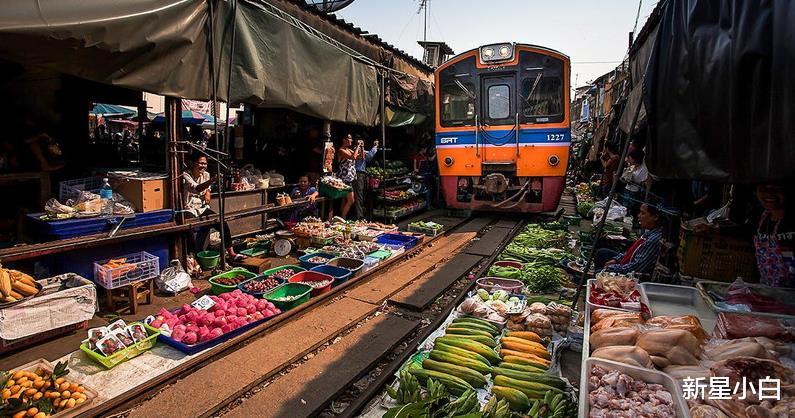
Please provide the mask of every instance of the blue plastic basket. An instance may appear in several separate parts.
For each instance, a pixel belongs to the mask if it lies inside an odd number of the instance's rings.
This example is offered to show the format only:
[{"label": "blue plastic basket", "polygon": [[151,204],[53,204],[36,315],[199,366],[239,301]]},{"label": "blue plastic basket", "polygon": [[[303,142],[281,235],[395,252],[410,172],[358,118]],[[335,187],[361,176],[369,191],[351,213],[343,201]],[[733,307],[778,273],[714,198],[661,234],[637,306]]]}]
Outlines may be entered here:
[{"label": "blue plastic basket", "polygon": [[161,333],[158,337],[158,341],[168,345],[188,355],[192,355],[213,347],[223,342],[238,336],[249,330],[254,328],[269,320],[277,316],[279,314],[266,318],[245,325],[212,340],[192,345],[188,345],[177,341]]},{"label": "blue plastic basket", "polygon": [[404,235],[400,234],[384,234],[379,236],[376,242],[380,244],[384,244],[401,246],[407,250],[412,248],[418,244],[419,240],[417,237]]},{"label": "blue plastic basket", "polygon": [[[315,267],[322,265],[324,265],[329,261],[337,257],[337,255],[326,253],[321,252],[312,253],[303,255],[304,256],[299,257],[300,265],[302,267],[305,269],[310,270]],[[307,261],[310,259],[317,256],[327,259],[322,263],[314,263]]]},{"label": "blue plastic basket", "polygon": [[313,271],[326,274],[332,276],[335,280],[333,286],[337,286],[341,284],[346,282],[352,275],[352,271],[341,267],[326,265],[321,265],[311,269],[310,271]]}]

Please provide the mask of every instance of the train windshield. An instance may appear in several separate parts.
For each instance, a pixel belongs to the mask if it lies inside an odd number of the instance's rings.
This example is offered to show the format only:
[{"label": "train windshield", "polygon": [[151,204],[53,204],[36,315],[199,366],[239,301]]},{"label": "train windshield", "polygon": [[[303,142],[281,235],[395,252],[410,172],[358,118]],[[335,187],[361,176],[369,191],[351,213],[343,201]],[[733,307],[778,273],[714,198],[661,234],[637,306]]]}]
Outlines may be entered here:
[{"label": "train windshield", "polygon": [[474,126],[475,115],[476,111],[475,106],[477,96],[475,82],[474,57],[455,64],[441,71],[439,75],[440,94],[439,103],[441,125],[445,127],[462,126]]},{"label": "train windshield", "polygon": [[520,96],[521,122],[526,124],[539,123],[554,123],[563,121],[564,117],[563,61],[549,56],[525,51],[521,51],[520,56],[520,72],[521,82],[519,94]]}]

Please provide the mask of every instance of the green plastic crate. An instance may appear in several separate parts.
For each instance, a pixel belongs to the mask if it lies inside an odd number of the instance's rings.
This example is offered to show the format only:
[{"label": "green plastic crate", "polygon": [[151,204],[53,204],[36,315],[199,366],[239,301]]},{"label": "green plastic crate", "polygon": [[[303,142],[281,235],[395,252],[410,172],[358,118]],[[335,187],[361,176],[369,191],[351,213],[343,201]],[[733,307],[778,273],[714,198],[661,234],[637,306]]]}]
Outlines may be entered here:
[{"label": "green plastic crate", "polygon": [[[308,301],[311,293],[313,289],[312,286],[301,283],[292,283],[288,282],[277,287],[262,296],[265,299],[272,303],[281,310],[284,311],[294,308]],[[295,299],[288,301],[281,301],[276,299],[286,296],[294,296]]]},{"label": "green plastic crate", "polygon": [[81,344],[80,349],[90,358],[108,369],[112,368],[119,364],[135,357],[150,349],[155,345],[160,334],[160,330],[152,327],[144,323],[140,323],[146,328],[148,334],[147,338],[133,345],[115,353],[107,357],[89,348],[87,341]]},{"label": "green plastic crate", "polygon": [[245,277],[245,279],[249,279],[257,276],[257,274],[252,273],[247,270],[243,268],[238,267],[231,270],[227,272],[216,275],[209,279],[211,285],[212,291],[214,295],[219,295],[223,293],[229,292],[237,289],[237,285],[226,285],[220,284],[215,282],[216,279],[225,278],[230,278],[235,276],[239,274]]},{"label": "green plastic crate", "polygon": [[388,259],[393,254],[389,251],[385,250],[378,250],[374,252],[367,255],[370,257],[377,258],[377,259],[382,260]]}]

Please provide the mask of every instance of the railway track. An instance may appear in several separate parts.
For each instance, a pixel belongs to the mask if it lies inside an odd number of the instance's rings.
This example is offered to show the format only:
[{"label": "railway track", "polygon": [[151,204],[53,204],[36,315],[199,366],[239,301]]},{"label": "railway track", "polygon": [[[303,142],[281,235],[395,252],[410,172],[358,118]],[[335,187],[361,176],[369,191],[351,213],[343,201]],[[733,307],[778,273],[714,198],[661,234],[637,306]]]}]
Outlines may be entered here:
[{"label": "railway track", "polygon": [[172,377],[146,389],[145,394],[115,407],[109,414],[128,417],[175,416],[197,417],[226,416],[353,416],[363,409],[367,402],[378,393],[396,369],[413,351],[417,344],[441,322],[474,284],[469,275],[483,272],[502,247],[522,228],[526,221],[478,217],[455,225],[444,235],[436,238],[414,254],[374,274],[362,278],[299,314],[294,314],[269,330],[242,341]]}]

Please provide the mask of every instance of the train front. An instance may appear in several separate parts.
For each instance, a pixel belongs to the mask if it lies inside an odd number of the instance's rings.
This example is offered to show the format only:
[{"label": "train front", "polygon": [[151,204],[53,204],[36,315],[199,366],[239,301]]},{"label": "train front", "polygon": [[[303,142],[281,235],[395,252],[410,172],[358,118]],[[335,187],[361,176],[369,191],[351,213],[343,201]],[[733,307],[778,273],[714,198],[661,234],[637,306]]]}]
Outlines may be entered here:
[{"label": "train front", "polygon": [[561,53],[538,46],[504,43],[484,46],[462,54],[446,62],[436,70],[436,148],[443,192],[448,208],[496,211],[527,212],[550,212],[556,210],[564,188],[570,141],[569,88],[569,59]]}]

